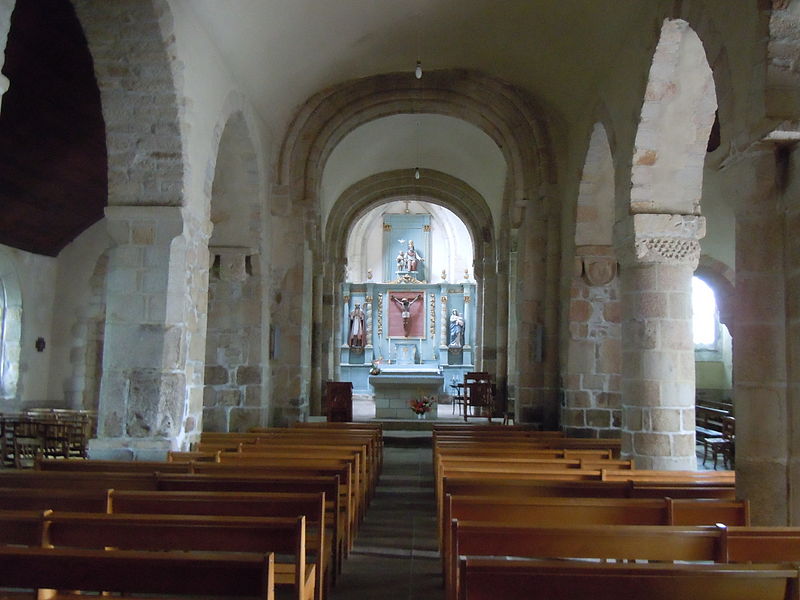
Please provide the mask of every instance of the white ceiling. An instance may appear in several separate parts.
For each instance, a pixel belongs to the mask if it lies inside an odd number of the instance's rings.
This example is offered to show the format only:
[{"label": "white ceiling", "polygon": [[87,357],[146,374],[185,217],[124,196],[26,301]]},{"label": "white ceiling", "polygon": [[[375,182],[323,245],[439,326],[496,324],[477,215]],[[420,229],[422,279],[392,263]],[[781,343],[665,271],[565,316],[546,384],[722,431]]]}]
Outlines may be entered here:
[{"label": "white ceiling", "polygon": [[272,132],[281,137],[293,111],[315,92],[343,81],[384,73],[413,70],[418,56],[426,69],[464,68],[477,70],[502,78],[530,91],[545,105],[565,118],[585,108],[584,100],[624,46],[633,27],[641,25],[640,16],[653,10],[654,0],[209,0],[174,0],[195,13]]},{"label": "white ceiling", "polygon": [[435,169],[460,179],[474,188],[483,196],[491,210],[496,224],[501,221],[500,215],[506,172],[505,160],[501,151],[490,137],[473,125],[452,117],[423,114],[417,115],[401,114],[370,122],[354,130],[339,143],[327,161],[323,174],[321,192],[321,205],[323,225],[335,201],[349,186],[373,174],[400,169]]}]

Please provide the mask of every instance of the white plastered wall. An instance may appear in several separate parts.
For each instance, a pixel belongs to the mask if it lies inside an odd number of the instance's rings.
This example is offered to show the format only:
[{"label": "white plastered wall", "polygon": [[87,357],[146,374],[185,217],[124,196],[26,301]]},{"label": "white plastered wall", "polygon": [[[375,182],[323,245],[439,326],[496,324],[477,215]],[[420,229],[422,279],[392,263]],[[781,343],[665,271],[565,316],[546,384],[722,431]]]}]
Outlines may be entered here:
[{"label": "white plastered wall", "polygon": [[[47,377],[53,357],[53,352],[50,346],[54,307],[56,298],[55,287],[57,272],[57,262],[55,258],[41,256],[0,245],[0,251],[6,255],[6,260],[10,261],[17,275],[22,299],[21,348],[19,366],[19,377],[15,401],[10,401],[9,409],[55,403],[49,394]],[[35,350],[35,342],[39,336],[45,339],[46,347],[42,353]]]}]

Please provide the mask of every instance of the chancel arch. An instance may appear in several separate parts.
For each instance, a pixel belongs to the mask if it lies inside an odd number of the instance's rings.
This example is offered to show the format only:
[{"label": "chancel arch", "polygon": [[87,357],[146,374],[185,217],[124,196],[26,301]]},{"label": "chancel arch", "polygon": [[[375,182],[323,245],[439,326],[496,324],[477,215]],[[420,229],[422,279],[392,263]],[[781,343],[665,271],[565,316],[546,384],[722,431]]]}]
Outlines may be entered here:
[{"label": "chancel arch", "polygon": [[[322,301],[315,305],[311,298],[329,298],[332,289],[321,282],[332,280],[328,272],[341,267],[330,262],[330,249],[321,245],[320,186],[327,161],[341,140],[360,125],[385,117],[409,113],[438,114],[456,117],[482,130],[501,150],[507,169],[500,212],[491,229],[481,226],[481,239],[496,246],[494,258],[475,265],[476,273],[496,295],[495,309],[484,315],[482,347],[484,368],[496,374],[501,400],[507,395],[508,348],[518,346],[509,343],[509,289],[518,288],[535,300],[527,306],[540,307],[534,311],[519,311],[514,317],[519,330],[531,329],[536,322],[555,332],[557,311],[544,309],[557,305],[557,261],[558,211],[553,209],[549,186],[557,182],[544,113],[526,93],[500,80],[468,71],[431,71],[417,81],[410,72],[380,75],[342,84],[316,94],[299,110],[283,144],[272,193],[274,230],[295,231],[297,219],[303,222],[303,234],[273,239],[287,261],[273,269],[271,286],[304,286],[304,305],[286,307],[273,298],[273,320],[301,330],[324,332]],[[514,358],[520,372],[531,371],[526,398],[532,403],[555,393],[555,385],[543,386],[556,380],[557,351],[549,354],[545,365],[532,366],[530,345],[521,343]],[[274,387],[273,395],[281,399],[310,394],[303,381],[302,346],[288,347],[272,369],[287,373]],[[508,271],[517,233],[528,250],[548,263],[535,277],[518,277],[518,273]],[[312,374],[311,398],[317,398],[323,376],[321,372]],[[303,277],[309,251],[316,266],[311,277]],[[317,338],[312,355],[321,356],[322,340]],[[330,370],[330,362],[322,361],[322,368]],[[324,240],[331,225],[325,225]]]},{"label": "chancel arch", "polygon": [[[321,343],[328,351],[323,358],[324,379],[333,379],[341,373],[338,360],[342,342],[339,333],[342,329],[344,299],[341,285],[346,279],[346,266],[349,262],[348,243],[364,230],[358,225],[367,214],[395,200],[394,208],[405,204],[404,200],[409,200],[409,207],[420,199],[432,205],[428,210],[432,212],[445,209],[462,223],[473,253],[468,262],[469,273],[447,273],[443,279],[440,268],[426,276],[427,283],[436,284],[433,333],[430,322],[426,323],[425,335],[436,339],[434,351],[437,355],[437,361],[447,364],[450,360],[449,353],[453,353],[453,361],[463,364],[463,349],[448,349],[449,343],[442,342],[443,304],[442,297],[447,296],[448,282],[453,284],[452,288],[468,283],[467,287],[476,291],[475,297],[465,299],[472,321],[468,326],[474,334],[474,346],[468,349],[469,364],[481,364],[480,341],[484,335],[485,323],[482,307],[494,301],[494,291],[484,287],[479,264],[495,261],[496,244],[492,235],[493,221],[488,204],[476,190],[462,181],[444,173],[428,169],[420,169],[420,179],[415,178],[413,169],[403,169],[373,175],[349,187],[335,203],[330,213],[325,240],[328,253],[324,284],[325,295],[331,303],[325,306],[323,330],[333,333]],[[462,289],[460,302],[456,308],[455,300],[445,306],[448,316],[455,310],[464,313],[464,294]],[[394,271],[381,273],[382,282],[397,280],[398,274]],[[366,276],[366,283],[377,280],[375,271],[371,275],[362,268],[360,272]],[[431,316],[430,296],[427,296],[425,315]],[[378,297],[372,292],[370,304],[375,305]],[[429,364],[435,362],[431,354],[424,357]],[[441,219],[440,224],[445,225],[447,219]],[[379,227],[385,227],[382,218]],[[409,286],[401,285],[398,290]]]}]

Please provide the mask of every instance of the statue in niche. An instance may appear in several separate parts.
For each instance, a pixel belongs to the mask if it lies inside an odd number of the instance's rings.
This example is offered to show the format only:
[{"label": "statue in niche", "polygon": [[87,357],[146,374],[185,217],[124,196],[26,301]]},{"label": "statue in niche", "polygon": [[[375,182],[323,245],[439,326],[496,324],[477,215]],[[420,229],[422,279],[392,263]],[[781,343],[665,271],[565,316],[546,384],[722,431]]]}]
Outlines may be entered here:
[{"label": "statue in niche", "polygon": [[356,304],[354,310],[349,313],[349,330],[348,345],[352,348],[363,348],[365,344],[365,316],[364,312],[361,308],[360,304]]},{"label": "statue in niche", "polygon": [[410,329],[410,320],[411,316],[410,311],[412,304],[423,297],[419,294],[414,299],[410,300],[405,297],[398,298],[392,295],[391,298],[399,307],[401,311],[401,314],[405,336],[408,337]]},{"label": "statue in niche", "polygon": [[459,314],[457,310],[453,309],[450,317],[449,332],[449,347],[464,347],[464,339],[465,321],[463,316]]},{"label": "statue in niche", "polygon": [[424,259],[415,249],[413,240],[408,240],[408,247],[405,253],[406,259],[405,261],[406,265],[406,270],[410,272],[414,272],[418,271],[419,263],[424,261]]}]

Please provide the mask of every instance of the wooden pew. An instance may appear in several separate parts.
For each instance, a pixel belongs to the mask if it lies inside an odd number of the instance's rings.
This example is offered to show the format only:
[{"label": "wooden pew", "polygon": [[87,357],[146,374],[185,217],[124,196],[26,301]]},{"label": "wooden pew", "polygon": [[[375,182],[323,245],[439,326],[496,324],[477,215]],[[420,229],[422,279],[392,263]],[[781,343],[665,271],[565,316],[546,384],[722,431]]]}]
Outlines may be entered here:
[{"label": "wooden pew", "polygon": [[682,528],[670,526],[629,526],[621,525],[538,527],[496,523],[453,520],[450,525],[452,545],[448,555],[450,567],[446,581],[447,597],[456,600],[461,576],[459,572],[459,557],[464,555],[503,556],[544,559],[605,559],[643,560],[664,562],[675,561],[713,561],[717,558],[721,532],[714,527],[696,528]]},{"label": "wooden pew", "polygon": [[331,520],[331,529],[333,533],[334,564],[340,569],[341,562],[348,552],[347,541],[347,525],[340,497],[340,481],[338,476],[318,476],[314,477],[286,475],[274,475],[266,476],[226,474],[219,473],[214,475],[206,474],[157,474],[157,489],[162,491],[203,492],[272,493],[277,492],[300,493],[314,493],[325,492],[326,503],[332,503],[333,507],[327,514]]},{"label": "wooden pew", "polygon": [[153,491],[163,490],[170,491],[250,492],[325,493],[327,501],[333,504],[329,514],[333,537],[334,563],[340,570],[343,558],[348,552],[347,522],[340,498],[340,481],[338,476],[307,476],[285,475],[261,476],[226,474],[206,475],[175,473],[127,473],[52,471],[14,471],[0,471],[0,489],[11,488],[34,490],[46,490],[67,489],[81,491],[93,490],[104,493],[107,489],[124,490]]},{"label": "wooden pew", "polygon": [[190,466],[186,463],[159,461],[127,461],[71,459],[54,459],[40,458],[35,463],[35,470],[42,471],[48,471],[103,472],[130,473],[145,473],[150,474],[157,472],[190,473]]},{"label": "wooden pew", "polygon": [[46,511],[28,510],[0,510],[0,546],[9,545],[38,546],[41,542],[43,530],[43,518]]},{"label": "wooden pew", "polygon": [[452,520],[453,549],[449,557],[452,569],[448,583],[451,597],[455,597],[457,578],[458,556],[476,554],[483,556],[513,556],[529,558],[626,559],[641,559],[653,561],[700,561],[754,563],[768,563],[776,560],[793,561],[800,559],[800,528],[786,527],[754,527],[717,525],[713,527],[687,527],[663,526],[659,527],[615,525],[538,527],[482,522]]},{"label": "wooden pew", "polygon": [[134,490],[157,490],[157,476],[153,473],[88,472],[17,470],[0,470],[0,488],[37,488],[41,489],[54,488],[81,490],[127,489]]},{"label": "wooden pew", "polygon": [[274,555],[215,553],[149,552],[110,550],[61,549],[10,547],[0,547],[0,587],[32,589],[31,598],[36,598],[36,590],[41,588],[117,592],[128,594],[164,594],[195,597],[244,597],[263,600],[274,600]]},{"label": "wooden pew", "polygon": [[466,557],[462,559],[460,568],[463,576],[459,600],[573,600],[577,598],[590,598],[594,600],[619,600],[623,598],[658,600],[678,599],[683,600],[797,600],[798,571],[793,565],[783,564],[751,565],[619,564],[558,561],[546,561],[482,559]]},{"label": "wooden pew", "polygon": [[251,461],[244,458],[235,462],[213,463],[193,463],[193,473],[200,475],[218,476],[259,477],[288,476],[300,478],[305,477],[337,477],[340,482],[338,496],[344,530],[344,541],[347,552],[352,548],[357,522],[356,516],[360,500],[353,484],[351,465],[345,461],[332,461],[293,459],[262,461],[255,460]]},{"label": "wooden pew", "polygon": [[319,443],[309,443],[304,440],[267,438],[263,440],[259,439],[253,444],[240,444],[239,453],[250,455],[291,456],[307,458],[315,457],[332,458],[354,461],[354,471],[358,476],[364,488],[364,495],[367,502],[372,498],[379,473],[371,465],[367,444],[323,444],[324,440]]},{"label": "wooden pew", "polygon": [[206,492],[147,492],[110,490],[108,496],[108,512],[114,514],[163,514],[252,517],[291,517],[302,515],[306,516],[307,534],[307,546],[313,550],[317,565],[315,586],[321,597],[327,588],[326,571],[332,563],[335,569],[329,574],[335,579],[336,574],[333,548],[328,542],[327,530],[332,519],[327,516],[334,504],[326,502],[325,493],[288,493]]},{"label": "wooden pew", "polygon": [[108,494],[106,489],[93,489],[85,490],[50,488],[13,488],[5,487],[0,489],[0,510],[55,510],[71,512],[105,512],[107,508]]},{"label": "wooden pew", "polygon": [[694,483],[735,486],[735,471],[674,471],[652,470],[634,470],[623,472],[616,470],[606,469],[602,475],[604,481],[626,481],[649,482],[661,484],[696,484]]},{"label": "wooden pew", "polygon": [[297,600],[313,600],[316,578],[315,565],[306,563],[305,517],[282,518],[276,517],[229,517],[209,516],[78,513],[53,513],[44,518],[43,547],[99,549],[110,547],[122,550],[212,552],[243,552],[263,554],[271,553],[293,556],[292,562],[274,562],[275,585],[292,586]]},{"label": "wooden pew", "polygon": [[[451,565],[443,558],[452,554],[451,526],[452,520],[496,523],[505,525],[546,527],[568,524],[572,526],[599,525],[696,526],[723,523],[729,526],[746,526],[750,524],[749,502],[745,501],[690,499],[677,500],[669,498],[656,499],[600,498],[506,498],[495,495],[480,496],[448,495],[445,500],[444,516],[440,526],[442,544],[443,572],[446,577]],[[774,558],[761,562],[773,562]]]},{"label": "wooden pew", "polygon": [[[356,443],[367,445],[369,450],[369,467],[379,472],[382,465],[382,435],[379,430],[361,429],[343,429],[321,428],[314,429],[294,428],[255,428],[247,433],[226,433],[204,432],[197,450],[237,449],[231,446],[231,442],[252,443],[269,439],[295,440],[311,444],[319,443],[345,445]],[[224,448],[218,446],[224,444]]]}]

